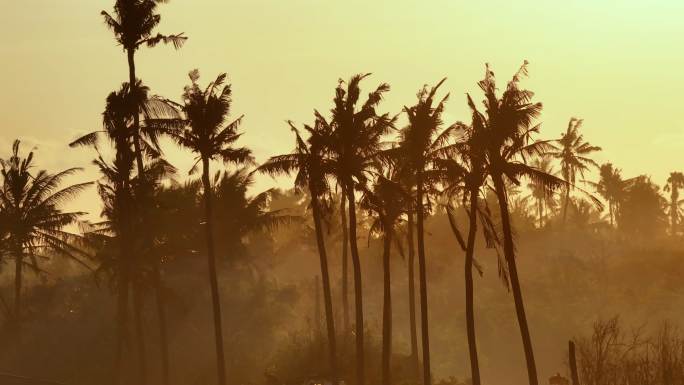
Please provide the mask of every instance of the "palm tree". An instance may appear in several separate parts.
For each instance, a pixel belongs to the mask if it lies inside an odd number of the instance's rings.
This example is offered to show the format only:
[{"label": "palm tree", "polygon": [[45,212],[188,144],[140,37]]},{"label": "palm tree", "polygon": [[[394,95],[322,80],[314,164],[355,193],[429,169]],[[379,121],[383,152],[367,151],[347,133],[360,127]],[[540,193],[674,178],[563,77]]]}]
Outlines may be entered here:
[{"label": "palm tree", "polygon": [[553,150],[548,154],[560,160],[562,178],[570,183],[567,186],[565,192],[565,199],[563,209],[563,222],[565,225],[567,214],[567,210],[570,199],[570,191],[575,183],[578,173],[583,179],[585,172],[589,170],[591,166],[599,168],[598,164],[588,156],[595,152],[601,151],[601,147],[591,145],[589,142],[584,141],[583,135],[578,132],[584,120],[572,117],[569,122],[565,133],[557,140]]},{"label": "palm tree", "polygon": [[[547,210],[552,209],[557,205],[553,195],[550,195],[547,189],[541,184],[533,180],[530,180],[527,186],[531,192],[530,197],[536,201],[536,207],[538,223],[538,227],[541,229],[544,225]],[[556,173],[551,163],[551,159],[547,156],[542,156],[534,160],[531,165],[535,168],[547,174],[556,175]]]},{"label": "palm tree", "polygon": [[296,137],[296,147],[293,153],[275,156],[271,158],[257,169],[272,176],[296,173],[295,186],[298,190],[308,189],[309,193],[321,270],[321,277],[323,286],[329,354],[329,362],[332,380],[335,385],[339,381],[338,372],[336,337],[332,304],[332,298],[327,255],[324,239],[323,216],[321,205],[321,199],[331,191],[326,175],[333,171],[331,161],[326,156],[325,147],[330,135],[329,127],[322,119],[317,118],[314,126],[304,125],[305,130],[309,133],[309,138],[305,141],[296,127],[292,122],[288,122]]},{"label": "palm tree", "polygon": [[[153,47],[160,43],[173,44],[174,48],[179,49],[187,39],[183,34],[163,35],[158,33],[154,35],[153,31],[162,19],[156,12],[158,4],[167,2],[167,0],[115,0],[113,16],[105,11],[100,11],[106,25],[114,34],[116,41],[121,45],[126,53],[129,72],[129,82],[134,88],[139,84],[136,76],[135,53],[142,45]],[[132,133],[138,171],[141,175],[144,169],[143,162],[143,149],[141,149],[139,116],[137,112],[133,112]]]},{"label": "palm tree", "polygon": [[[135,184],[142,188],[132,191],[132,184],[134,180],[132,160],[137,156],[131,151],[131,143],[135,136],[133,131],[134,115],[143,117],[139,144],[152,159],[160,159],[161,153],[158,140],[159,135],[180,122],[181,117],[174,105],[166,100],[157,96],[149,96],[149,89],[138,80],[136,86],[131,88],[129,83],[123,83],[118,91],[111,92],[106,99],[106,107],[103,113],[103,128],[84,135],[70,143],[70,147],[91,146],[99,152],[98,148],[101,136],[105,136],[114,146],[116,153],[116,159],[110,167],[102,158],[96,163],[103,175],[109,174],[108,183],[115,187],[113,192],[122,203],[115,205],[121,220],[117,235],[129,241],[123,243],[119,261],[123,270],[119,276],[122,281],[119,285],[119,301],[120,323],[119,343],[124,342],[127,319],[128,295],[128,286],[133,282],[129,273],[134,266],[133,251],[130,247],[130,241],[135,237],[145,235],[150,226],[137,226],[133,217],[136,212],[147,214],[147,210],[140,210],[152,206],[148,196],[155,181],[146,182],[144,176],[150,174],[141,161],[137,163],[144,168],[138,170],[139,177]],[[154,263],[154,268],[152,272],[159,325],[163,382],[168,385],[169,373],[169,362],[166,319],[160,272],[160,259]],[[140,288],[138,284],[134,288],[135,309],[135,319],[140,322],[140,314],[142,307]],[[140,354],[140,375],[143,383],[146,376],[144,355]],[[138,338],[139,349],[144,350],[143,340]],[[147,236],[146,248],[152,248],[152,243]],[[119,347],[117,355],[122,354]],[[136,328],[141,332],[141,327]],[[134,204],[138,207],[133,209]]]},{"label": "palm tree", "polygon": [[364,345],[364,328],[362,282],[360,259],[358,249],[356,206],[355,193],[358,188],[367,184],[369,171],[377,167],[376,156],[381,151],[381,137],[392,129],[395,119],[386,114],[378,115],[376,109],[382,99],[382,95],[389,90],[389,85],[382,84],[369,94],[365,102],[357,109],[360,93],[359,83],[371,74],[360,74],[352,77],[346,84],[341,80],[336,90],[332,112],[333,120],[329,123],[316,111],[317,119],[325,128],[326,132],[331,132],[331,138],[326,145],[333,164],[333,172],[346,195],[348,212],[350,249],[352,258],[354,277],[356,349],[356,385],[363,385],[365,380]]},{"label": "palm tree", "polygon": [[621,201],[624,197],[626,185],[621,176],[621,170],[613,167],[612,163],[606,163],[601,165],[599,170],[600,178],[598,183],[589,182],[595,189],[608,203],[610,225],[613,226],[617,223],[617,218]]},{"label": "palm tree", "polygon": [[237,148],[233,146],[241,135],[238,131],[242,116],[230,122],[226,120],[230,113],[232,98],[231,85],[225,85],[226,74],[222,73],[203,90],[198,83],[200,71],[194,70],[188,74],[192,84],[184,88],[182,109],[187,119],[187,126],[181,130],[171,131],[170,135],[182,146],[197,154],[196,161],[190,173],[196,169],[198,163],[202,163],[202,177],[205,223],[206,242],[214,320],[218,380],[220,385],[226,385],[225,365],[221,311],[216,266],[212,201],[212,186],[210,180],[210,160],[219,159],[226,163],[239,165],[252,162],[253,158],[249,149],[243,147]]},{"label": "palm tree", "polygon": [[416,214],[417,240],[421,313],[421,332],[423,352],[423,385],[431,385],[427,289],[426,267],[424,237],[424,216],[426,204],[426,197],[437,179],[433,167],[434,161],[444,153],[446,144],[455,126],[441,130],[442,124],[441,117],[448,94],[435,103],[435,95],[438,89],[446,79],[442,79],[438,84],[430,89],[425,87],[417,93],[418,100],[417,104],[411,107],[404,107],[404,111],[408,117],[408,125],[400,131],[400,142],[395,152],[403,159],[402,172],[415,175],[416,200],[414,205]]},{"label": "palm tree", "polygon": [[681,205],[684,201],[679,199],[679,190],[684,188],[684,174],[680,172],[671,172],[664,189],[665,192],[670,192],[670,200],[668,209],[670,218],[671,235],[676,237],[679,224],[680,224],[681,210]]},{"label": "palm tree", "polygon": [[60,207],[93,183],[82,183],[61,187],[66,179],[82,169],[72,168],[53,174],[43,170],[32,172],[34,155],[32,151],[24,158],[20,152],[20,140],[15,140],[12,147],[12,155],[7,159],[0,159],[2,182],[0,188],[0,227],[5,229],[8,252],[14,257],[15,266],[13,320],[17,327],[21,325],[22,305],[23,269],[27,267],[37,274],[43,272],[40,266],[39,260],[48,258],[52,255],[66,257],[90,269],[85,260],[89,255],[84,249],[83,237],[65,230],[67,226],[77,224],[84,212],[65,212]]},{"label": "palm tree", "polygon": [[479,112],[469,95],[468,102],[472,111],[483,124],[485,138],[484,143],[485,152],[488,162],[488,167],[498,201],[503,237],[503,249],[512,291],[525,354],[530,385],[538,385],[538,381],[534,356],[517,269],[513,232],[510,216],[508,193],[505,179],[519,186],[521,176],[538,182],[551,192],[568,185],[563,180],[526,164],[524,160],[531,156],[540,156],[552,149],[550,143],[532,141],[531,136],[539,131],[539,126],[531,123],[539,115],[542,107],[541,103],[530,102],[534,94],[529,90],[519,89],[520,78],[528,73],[526,61],[509,82],[502,96],[497,95],[494,75],[487,64],[485,78],[478,83],[485,95],[484,103],[485,113]]},{"label": "palm tree", "polygon": [[392,242],[399,242],[399,237],[397,233],[397,227],[410,199],[399,183],[393,181],[393,173],[390,169],[388,177],[380,175],[376,179],[373,190],[365,191],[361,201],[361,206],[377,216],[371,225],[370,231],[371,235],[381,235],[383,239],[383,298],[382,333],[382,385],[388,385],[392,384],[391,375],[392,329],[391,269],[390,264],[390,258]]}]

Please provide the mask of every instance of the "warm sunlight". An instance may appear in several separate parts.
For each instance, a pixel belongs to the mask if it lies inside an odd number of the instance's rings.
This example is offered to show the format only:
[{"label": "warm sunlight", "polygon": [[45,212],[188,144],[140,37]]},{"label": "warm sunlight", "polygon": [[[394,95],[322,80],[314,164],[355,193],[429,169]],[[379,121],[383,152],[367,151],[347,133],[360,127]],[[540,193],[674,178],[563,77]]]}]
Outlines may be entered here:
[{"label": "warm sunlight", "polygon": [[126,385],[306,385],[492,385],[502,384],[684,385],[683,295],[684,205],[682,90],[684,86],[684,1],[401,0],[385,1],[245,0],[26,0],[2,5],[0,69],[6,78],[0,100],[0,363],[0,384]]}]

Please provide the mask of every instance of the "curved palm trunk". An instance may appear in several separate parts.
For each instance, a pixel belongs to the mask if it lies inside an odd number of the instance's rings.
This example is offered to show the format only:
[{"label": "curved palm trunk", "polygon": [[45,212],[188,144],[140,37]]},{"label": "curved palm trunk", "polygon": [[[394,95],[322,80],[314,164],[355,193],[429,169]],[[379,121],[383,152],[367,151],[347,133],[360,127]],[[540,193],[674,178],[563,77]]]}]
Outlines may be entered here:
[{"label": "curved palm trunk", "polygon": [[392,229],[386,225],[385,230],[383,250],[383,312],[382,367],[382,385],[391,385],[391,363],[392,341],[392,311],[391,288],[391,281],[390,258],[392,233]]},{"label": "curved palm trunk", "polygon": [[344,337],[343,344],[346,351],[347,339],[350,334],[349,305],[348,292],[349,292],[348,285],[349,278],[348,269],[348,262],[349,238],[346,208],[346,195],[343,190],[340,210],[342,230],[342,295],[343,317]]},{"label": "curved palm trunk", "polygon": [[423,366],[423,385],[431,385],[431,374],[430,355],[429,338],[428,315],[427,283],[426,272],[426,264],[424,238],[424,232],[423,187],[423,180],[422,173],[419,173],[417,187],[417,231],[419,274],[421,317],[421,326]]},{"label": "curved palm trunk", "polygon": [[123,378],[122,374],[123,360],[123,354],[124,348],[127,344],[128,340],[128,324],[129,282],[126,266],[120,267],[117,298],[117,336],[115,358],[115,367],[114,384],[121,384]]},{"label": "curved palm trunk", "polygon": [[203,167],[202,180],[204,193],[205,215],[205,228],[207,247],[207,253],[212,302],[214,319],[215,343],[217,362],[218,385],[226,385],[226,377],[222,327],[221,308],[219,293],[213,235],[212,201],[212,194],[209,176],[209,159],[203,157],[202,161]]},{"label": "curved palm trunk", "polygon": [[409,211],[408,218],[408,228],[407,232],[408,242],[408,282],[409,310],[410,331],[411,349],[411,359],[414,365],[414,375],[417,380],[420,376],[420,360],[418,356],[417,326],[416,315],[415,275],[415,257],[414,234],[414,228],[415,226],[413,213]]},{"label": "curved palm trunk", "polygon": [[350,246],[353,265],[354,281],[355,307],[355,328],[356,332],[355,336],[356,342],[356,385],[363,385],[365,381],[364,341],[364,329],[363,306],[361,268],[357,242],[356,225],[355,198],[353,184],[350,183],[346,188],[348,204]]},{"label": "curved palm trunk", "polygon": [[318,198],[314,196],[312,191],[312,197],[311,202],[313,214],[317,244],[319,255],[324,298],[329,354],[329,361],[332,383],[336,385],[338,381],[337,362],[337,356],[336,337],[334,323],[334,317],[332,305],[332,298],[327,256],[323,235],[323,228],[321,222],[321,213]]},{"label": "curved palm trunk", "polygon": [[147,372],[146,351],[143,321],[142,316],[143,306],[142,289],[140,284],[135,284],[133,290],[134,290],[133,295],[134,315],[137,347],[138,353],[138,384],[142,385],[146,385],[147,381]]},{"label": "curved palm trunk", "polygon": [[531,339],[527,322],[515,258],[513,239],[507,200],[507,195],[501,174],[492,176],[499,205],[501,217],[504,242],[504,253],[508,268],[509,275],[516,311],[517,318],[520,330],[527,366],[529,385],[538,385],[537,373]]},{"label": "curved palm trunk", "polygon": [[479,362],[477,350],[474,315],[474,300],[473,295],[474,291],[473,284],[473,261],[477,228],[477,220],[478,190],[473,188],[470,193],[469,230],[466,248],[465,261],[465,287],[466,317],[467,333],[471,371],[472,385],[480,385],[480,379]]},{"label": "curved palm trunk", "polygon": [[169,385],[169,354],[167,330],[166,309],[165,299],[163,291],[163,287],[161,281],[161,274],[159,265],[157,264],[153,270],[153,280],[155,295],[157,315],[159,326],[160,350],[162,365],[162,385]]}]

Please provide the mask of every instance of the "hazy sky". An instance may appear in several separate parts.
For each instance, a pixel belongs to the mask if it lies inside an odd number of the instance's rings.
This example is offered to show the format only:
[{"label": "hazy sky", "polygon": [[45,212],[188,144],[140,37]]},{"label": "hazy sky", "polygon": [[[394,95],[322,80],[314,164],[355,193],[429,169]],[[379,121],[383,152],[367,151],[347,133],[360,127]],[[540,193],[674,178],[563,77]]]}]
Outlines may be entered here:
[{"label": "hazy sky", "polygon": [[[292,148],[293,140],[284,121],[310,122],[314,107],[327,112],[338,79],[360,72],[373,72],[373,76],[363,84],[364,90],[386,81],[393,87],[382,109],[398,113],[402,105],[414,103],[416,91],[424,84],[448,77],[444,89],[452,92],[446,121],[467,120],[464,93],[474,91],[488,61],[503,84],[526,58],[530,63],[530,78],[524,82],[544,104],[542,137],[558,137],[572,115],[585,118],[584,133],[587,139],[605,149],[597,158],[600,162],[611,160],[627,177],[648,172],[661,185],[670,171],[683,168],[680,158],[684,144],[684,121],[681,104],[684,85],[684,4],[681,0],[621,1],[598,0],[444,1],[356,1],[174,0],[162,7],[161,33],[184,32],[190,39],[180,51],[162,46],[137,53],[138,76],[156,93],[178,100],[190,69],[200,68],[203,84],[221,72],[228,72],[234,88],[234,112],[245,114],[243,143],[253,149],[259,161]],[[17,137],[38,148],[38,166],[54,170],[72,166],[87,166],[80,179],[93,179],[97,176],[88,161],[94,157],[88,149],[72,150],[65,145],[79,134],[99,128],[105,96],[128,78],[124,54],[102,22],[99,11],[112,9],[113,0],[29,0],[4,2],[0,5],[1,21],[0,69],[4,84],[0,99],[0,152],[8,154],[11,141]],[[185,175],[191,158],[171,147],[166,153]],[[77,204],[93,212],[99,211],[95,192],[88,193]],[[256,188],[262,188],[273,183],[264,178]]]}]

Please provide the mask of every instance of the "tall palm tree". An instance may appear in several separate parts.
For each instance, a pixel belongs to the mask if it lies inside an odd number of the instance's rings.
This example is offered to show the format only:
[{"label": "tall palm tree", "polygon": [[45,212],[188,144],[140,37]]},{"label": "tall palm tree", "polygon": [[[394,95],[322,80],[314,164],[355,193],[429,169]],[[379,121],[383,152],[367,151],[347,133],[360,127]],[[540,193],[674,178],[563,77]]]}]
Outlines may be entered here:
[{"label": "tall palm tree", "polygon": [[347,83],[341,81],[336,89],[332,114],[332,122],[328,123],[317,111],[317,120],[326,127],[326,131],[331,133],[331,138],[326,145],[326,150],[330,153],[334,168],[333,172],[346,195],[348,212],[350,249],[353,262],[355,306],[356,370],[356,385],[363,385],[365,380],[364,345],[364,327],[362,281],[360,259],[358,250],[356,204],[355,194],[358,188],[367,184],[369,171],[377,167],[376,155],[381,151],[381,137],[392,129],[395,119],[387,114],[379,115],[376,111],[384,93],[389,90],[389,85],[382,84],[369,94],[365,102],[357,107],[360,95],[360,82],[371,74],[354,75]]},{"label": "tall palm tree", "polygon": [[423,385],[431,385],[427,289],[426,265],[424,237],[424,218],[426,203],[426,197],[437,181],[433,164],[444,152],[454,126],[442,129],[443,122],[441,117],[448,94],[439,100],[435,100],[435,95],[438,89],[446,79],[442,79],[438,84],[431,88],[425,87],[417,93],[418,100],[417,104],[411,107],[403,107],[408,119],[408,125],[401,130],[399,145],[396,150],[403,161],[403,172],[415,175],[416,200],[414,205],[416,214],[417,242],[421,314],[421,336],[423,352]]},{"label": "tall palm tree", "polygon": [[221,311],[216,266],[212,201],[212,186],[210,180],[210,161],[218,159],[226,163],[239,165],[253,162],[251,151],[244,147],[233,147],[241,135],[238,131],[242,116],[230,122],[226,121],[231,111],[232,99],[231,85],[224,85],[227,76],[223,72],[203,90],[199,84],[199,71],[193,70],[188,74],[192,84],[185,87],[183,95],[183,104],[181,108],[187,120],[187,126],[181,130],[171,131],[170,135],[182,146],[197,154],[196,161],[191,171],[195,170],[199,162],[202,164],[202,177],[205,223],[206,242],[214,320],[218,380],[220,385],[226,385],[225,363]]},{"label": "tall palm tree", "polygon": [[550,155],[560,160],[562,178],[570,183],[566,186],[563,210],[563,223],[565,224],[567,216],[567,211],[570,199],[570,192],[577,179],[578,174],[584,179],[584,173],[592,167],[600,168],[594,160],[589,157],[594,152],[601,151],[601,147],[591,145],[589,142],[584,141],[583,135],[578,133],[584,120],[572,117],[569,122],[565,133],[556,142],[554,150],[549,152]]},{"label": "tall palm tree", "polygon": [[531,140],[532,135],[539,131],[539,125],[533,125],[534,119],[540,114],[542,105],[531,101],[533,93],[518,86],[522,76],[527,75],[527,61],[507,84],[502,96],[497,95],[494,73],[486,66],[485,78],[478,83],[484,94],[485,113],[479,111],[472,99],[468,95],[468,103],[472,111],[482,123],[485,137],[484,146],[488,164],[488,172],[492,179],[499,207],[503,239],[503,249],[515,305],[527,365],[529,385],[538,385],[537,372],[529,329],[526,317],[515,257],[515,250],[509,206],[508,192],[505,182],[507,179],[518,186],[521,178],[525,177],[538,182],[551,192],[568,185],[563,180],[526,164],[524,161],[531,156],[539,156],[553,149],[549,143]]},{"label": "tall palm tree", "polygon": [[[129,72],[129,82],[134,88],[139,84],[136,76],[135,53],[142,45],[153,47],[160,43],[171,44],[178,50],[187,39],[182,33],[169,35],[154,34],[154,30],[161,20],[161,16],[156,13],[158,4],[167,2],[167,0],[115,0],[114,11],[112,15],[105,11],[101,11],[105,24],[114,34],[116,40],[126,53]],[[143,152],[140,141],[140,125],[138,113],[134,112],[132,125],[133,139],[138,171],[141,175],[144,169],[143,162]]]},{"label": "tall palm tree", "polygon": [[79,168],[72,168],[53,174],[43,170],[32,172],[34,154],[31,150],[24,158],[20,151],[20,140],[15,140],[12,147],[12,155],[7,159],[0,159],[2,182],[0,186],[0,222],[7,233],[6,240],[8,251],[15,261],[13,321],[18,328],[21,324],[22,310],[23,267],[29,268],[36,274],[42,272],[39,261],[55,255],[66,257],[88,268],[85,260],[89,255],[84,249],[83,237],[65,230],[67,226],[76,224],[84,213],[63,211],[62,205],[75,197],[92,183],[81,183],[63,187],[64,180],[79,171]]},{"label": "tall palm tree", "polygon": [[614,227],[617,222],[617,218],[621,201],[623,200],[627,183],[621,178],[621,170],[616,168],[610,163],[601,164],[599,171],[600,178],[598,183],[588,182],[593,186],[597,193],[605,199],[608,204],[610,225]]},{"label": "tall palm tree", "polygon": [[[130,147],[135,136],[133,131],[134,115],[142,117],[139,142],[144,152],[154,159],[159,159],[161,155],[158,139],[160,134],[181,122],[181,116],[173,104],[157,96],[149,96],[149,89],[138,80],[136,86],[131,88],[129,83],[123,83],[118,91],[112,92],[107,97],[105,110],[103,114],[103,128],[83,135],[70,143],[70,147],[91,146],[99,152],[98,147],[102,136],[106,137],[114,146],[116,157],[113,165],[109,165],[101,158],[97,163],[101,173],[106,174],[109,168],[109,183],[116,187],[113,192],[122,203],[113,206],[122,218],[117,232],[118,236],[129,240],[121,244],[122,249],[119,258],[121,268],[129,272],[134,268],[133,250],[129,248],[133,237],[144,236],[149,226],[136,225],[135,214],[143,212],[142,208],[148,208],[152,206],[146,194],[156,181],[146,182],[144,176],[150,174],[142,162],[138,162],[139,169],[136,185],[144,188],[133,191],[134,174],[132,162],[136,155]],[[163,382],[168,385],[169,373],[169,363],[166,319],[160,272],[160,260],[154,263],[154,268],[152,272],[159,325]],[[122,281],[118,286],[119,306],[121,327],[119,343],[123,342],[127,320],[128,294],[128,287],[132,282],[130,274],[122,271],[119,277]],[[140,288],[137,284],[134,289],[135,308],[135,319],[139,321],[142,308]],[[144,355],[140,354],[140,375],[143,379],[146,375]],[[138,338],[139,349],[144,350],[143,340]],[[152,242],[147,242],[147,248],[152,248]],[[138,209],[133,208],[134,203]]]},{"label": "tall palm tree", "polygon": [[305,130],[309,133],[309,138],[305,141],[296,127],[292,122],[288,122],[295,135],[296,145],[293,153],[272,157],[257,169],[272,176],[283,174],[289,175],[295,173],[295,188],[301,190],[308,189],[310,196],[310,204],[312,211],[317,245],[319,256],[323,288],[329,355],[329,362],[333,383],[336,384],[339,380],[338,373],[336,337],[332,304],[332,298],[327,255],[324,238],[323,215],[321,204],[321,199],[330,192],[327,175],[333,171],[333,167],[326,155],[326,145],[329,140],[329,126],[318,117],[314,126],[304,125]]},{"label": "tall palm tree", "polygon": [[670,200],[668,209],[670,218],[671,234],[673,236],[677,235],[678,229],[681,219],[681,206],[684,201],[679,199],[679,190],[684,188],[684,174],[681,172],[671,172],[663,191],[670,192]]},{"label": "tall palm tree", "polygon": [[371,225],[371,234],[381,235],[383,239],[383,301],[382,324],[382,385],[388,385],[392,384],[391,373],[392,330],[391,268],[390,261],[392,242],[399,242],[399,237],[397,233],[397,228],[402,216],[405,212],[410,197],[402,188],[398,182],[393,180],[393,173],[390,169],[388,177],[379,174],[372,190],[365,191],[361,201],[361,206],[374,214],[376,218]]}]

